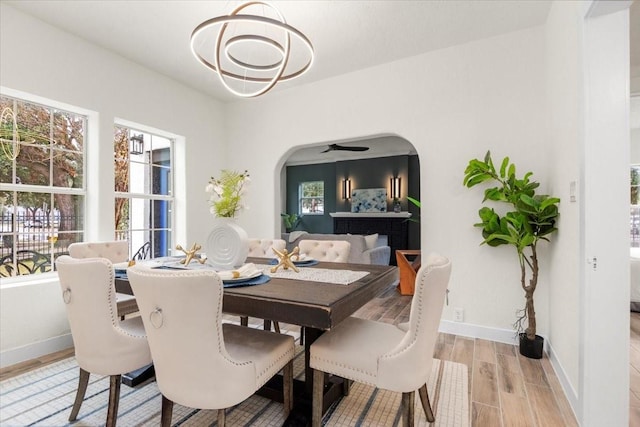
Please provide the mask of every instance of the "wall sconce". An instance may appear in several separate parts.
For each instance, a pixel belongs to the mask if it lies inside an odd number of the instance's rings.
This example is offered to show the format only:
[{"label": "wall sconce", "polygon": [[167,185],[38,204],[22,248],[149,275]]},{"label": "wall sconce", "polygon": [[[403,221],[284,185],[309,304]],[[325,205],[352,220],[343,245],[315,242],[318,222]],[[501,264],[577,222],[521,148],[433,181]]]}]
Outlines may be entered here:
[{"label": "wall sconce", "polygon": [[130,154],[137,155],[143,154],[144,152],[144,139],[142,134],[138,134],[140,135],[135,135],[130,137]]},{"label": "wall sconce", "polygon": [[345,179],[342,183],[342,196],[343,200],[347,200],[350,199],[351,195],[351,180],[349,179]]},{"label": "wall sconce", "polygon": [[401,197],[401,178],[399,177],[392,177],[390,180],[390,190],[391,198],[393,199],[397,199]]}]

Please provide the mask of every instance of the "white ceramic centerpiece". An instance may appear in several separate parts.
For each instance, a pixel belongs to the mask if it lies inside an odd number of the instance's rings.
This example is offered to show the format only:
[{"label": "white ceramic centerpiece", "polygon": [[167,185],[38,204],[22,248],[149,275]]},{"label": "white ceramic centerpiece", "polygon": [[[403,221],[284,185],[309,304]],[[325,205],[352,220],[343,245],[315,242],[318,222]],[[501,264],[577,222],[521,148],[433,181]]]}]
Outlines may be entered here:
[{"label": "white ceramic centerpiece", "polygon": [[249,249],[248,235],[245,230],[235,222],[235,218],[239,211],[246,207],[240,202],[250,180],[248,172],[240,173],[226,170],[222,170],[220,178],[211,178],[206,188],[207,193],[211,193],[210,200],[210,211],[217,217],[214,226],[207,239],[204,246],[208,264],[219,270],[227,270],[239,267],[245,262]]},{"label": "white ceramic centerpiece", "polygon": [[222,270],[229,270],[240,266],[245,262],[249,249],[249,245],[248,236],[245,230],[237,224],[233,218],[218,218],[214,227],[210,233],[207,239],[204,247],[207,258],[207,263],[217,269]]}]

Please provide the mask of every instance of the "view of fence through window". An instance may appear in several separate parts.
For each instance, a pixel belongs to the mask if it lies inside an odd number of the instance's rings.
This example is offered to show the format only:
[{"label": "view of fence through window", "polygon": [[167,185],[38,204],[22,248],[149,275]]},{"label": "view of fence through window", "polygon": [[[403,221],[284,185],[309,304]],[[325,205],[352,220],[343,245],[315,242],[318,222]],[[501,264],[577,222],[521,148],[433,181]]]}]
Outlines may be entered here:
[{"label": "view of fence through window", "polygon": [[162,136],[140,131],[122,126],[116,126],[114,131],[115,219],[115,239],[120,240],[128,240],[131,254],[140,258],[166,256],[171,254],[172,240],[171,232],[173,205],[172,140]]},{"label": "view of fence through window", "polygon": [[85,161],[85,138],[87,119],[82,115],[2,95],[0,99],[1,120],[0,129],[0,277],[6,277],[51,271],[57,256],[66,253],[70,243],[83,240],[85,187],[84,169]]}]

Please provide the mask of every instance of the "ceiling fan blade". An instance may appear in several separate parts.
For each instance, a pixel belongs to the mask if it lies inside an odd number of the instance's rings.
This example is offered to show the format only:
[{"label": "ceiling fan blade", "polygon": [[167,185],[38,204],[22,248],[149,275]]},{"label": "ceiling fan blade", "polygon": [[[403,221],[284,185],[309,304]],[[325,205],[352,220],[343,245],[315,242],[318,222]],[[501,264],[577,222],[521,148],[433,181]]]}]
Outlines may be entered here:
[{"label": "ceiling fan blade", "polygon": [[365,151],[369,150],[369,147],[357,146],[353,147],[342,147],[338,148],[341,150],[348,151]]},{"label": "ceiling fan blade", "polygon": [[370,148],[368,147],[359,146],[351,147],[347,146],[343,146],[336,144],[330,144],[326,150],[322,151],[322,153],[325,153],[331,151],[366,151]]}]

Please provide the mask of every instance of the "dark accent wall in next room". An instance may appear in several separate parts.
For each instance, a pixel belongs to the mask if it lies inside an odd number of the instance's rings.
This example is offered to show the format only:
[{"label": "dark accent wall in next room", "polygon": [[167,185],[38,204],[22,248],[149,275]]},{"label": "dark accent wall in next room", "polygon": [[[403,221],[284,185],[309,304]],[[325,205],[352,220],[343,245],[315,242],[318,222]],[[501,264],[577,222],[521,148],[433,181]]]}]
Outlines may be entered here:
[{"label": "dark accent wall in next room", "polygon": [[286,200],[287,213],[299,213],[298,198],[298,191],[300,183],[312,181],[324,181],[325,194],[324,207],[325,207],[324,214],[318,215],[304,215],[295,230],[303,230],[313,233],[333,233],[333,220],[328,213],[336,211],[336,163],[322,163],[316,164],[287,167]]},{"label": "dark accent wall in next room", "polygon": [[[325,211],[323,215],[305,215],[296,229],[303,230],[313,233],[333,233],[333,220],[329,214],[333,212],[349,212],[351,208],[350,200],[343,199],[342,184],[345,179],[351,179],[351,189],[385,188],[390,197],[390,178],[395,177],[401,177],[401,195],[400,199],[402,211],[412,212],[414,218],[419,218],[420,214],[419,209],[407,201],[407,196],[420,199],[420,166],[417,154],[385,157],[296,166],[287,166],[286,201],[287,213],[298,213],[298,189],[301,182],[323,180],[325,184]],[[410,221],[409,226],[409,249],[420,249],[420,226],[418,222]],[[392,198],[388,198],[388,212],[393,210]],[[395,253],[390,255],[395,258]]]},{"label": "dark accent wall in next room", "polygon": [[[337,186],[340,187],[344,179],[351,179],[351,190],[378,188],[385,188],[387,191],[387,211],[393,211],[392,199],[390,197],[390,181],[392,177],[401,177],[401,200],[402,211],[407,211],[407,201],[406,197],[407,193],[408,173],[408,162],[409,156],[404,155],[402,156],[396,156],[336,162],[336,174]],[[337,203],[338,211],[348,212],[351,211],[351,201],[342,199],[341,189],[338,194],[339,200]]]}]

